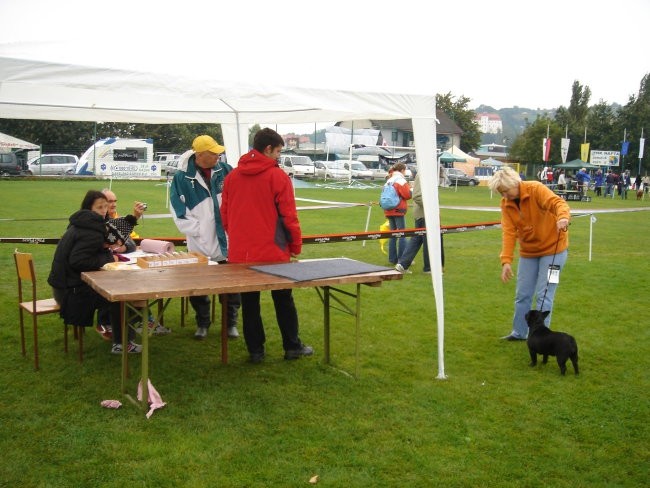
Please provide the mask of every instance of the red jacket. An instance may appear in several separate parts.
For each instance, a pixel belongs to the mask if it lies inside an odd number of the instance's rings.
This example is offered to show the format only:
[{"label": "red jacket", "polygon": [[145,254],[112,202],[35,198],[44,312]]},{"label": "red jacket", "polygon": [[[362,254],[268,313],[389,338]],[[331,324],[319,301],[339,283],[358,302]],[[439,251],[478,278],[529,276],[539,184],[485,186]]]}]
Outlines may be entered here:
[{"label": "red jacket", "polygon": [[300,254],[302,242],[300,225],[298,219],[291,180],[278,165],[276,161],[255,150],[252,150],[240,158],[238,165],[225,179],[220,210],[222,221],[228,237],[228,261],[234,263],[275,262],[288,262],[292,256]]},{"label": "red jacket", "polygon": [[396,208],[389,210],[384,210],[385,217],[394,216],[403,216],[406,214],[408,206],[407,201],[412,198],[412,194],[410,186],[402,174],[396,171],[387,181],[392,183],[400,198],[400,202]]}]

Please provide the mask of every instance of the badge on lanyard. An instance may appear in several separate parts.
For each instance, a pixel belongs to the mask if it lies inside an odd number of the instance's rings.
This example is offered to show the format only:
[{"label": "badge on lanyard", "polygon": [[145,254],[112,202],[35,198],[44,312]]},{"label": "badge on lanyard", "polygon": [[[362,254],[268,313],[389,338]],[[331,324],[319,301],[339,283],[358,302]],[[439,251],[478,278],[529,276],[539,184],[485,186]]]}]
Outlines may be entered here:
[{"label": "badge on lanyard", "polygon": [[560,266],[558,265],[549,265],[548,274],[548,282],[552,284],[558,284],[559,282],[560,270]]}]

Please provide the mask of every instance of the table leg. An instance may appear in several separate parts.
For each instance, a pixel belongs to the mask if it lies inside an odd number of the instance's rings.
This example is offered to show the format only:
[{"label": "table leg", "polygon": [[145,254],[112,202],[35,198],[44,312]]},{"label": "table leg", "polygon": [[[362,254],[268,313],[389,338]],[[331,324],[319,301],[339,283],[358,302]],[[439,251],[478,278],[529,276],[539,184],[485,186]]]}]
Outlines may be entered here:
[{"label": "table leg", "polygon": [[[228,364],[228,337],[227,333],[228,323],[228,296],[229,295],[225,294],[218,295],[221,307],[221,358],[222,364]],[[213,296],[213,301],[215,298]]]},{"label": "table leg", "polygon": [[326,285],[323,289],[324,320],[324,360],[325,364],[330,364],[330,287]]},{"label": "table leg", "polygon": [[142,363],[141,372],[142,398],[141,404],[148,405],[148,389],[149,369],[148,367],[149,363],[148,359],[149,347],[148,343],[149,341],[149,333],[148,320],[150,313],[149,302],[147,301],[145,306],[141,309],[142,331],[141,335],[142,339],[142,346],[141,359]]},{"label": "table leg", "polygon": [[355,378],[358,378],[359,351],[360,327],[361,301],[361,284],[357,284],[356,302],[355,325],[355,332],[356,336],[355,341]]},{"label": "table leg", "polygon": [[120,302],[120,325],[122,336],[122,356],[121,360],[122,366],[121,392],[126,395],[126,382],[128,375],[128,355],[126,345],[128,341],[127,337],[126,326],[126,309],[125,302]]}]

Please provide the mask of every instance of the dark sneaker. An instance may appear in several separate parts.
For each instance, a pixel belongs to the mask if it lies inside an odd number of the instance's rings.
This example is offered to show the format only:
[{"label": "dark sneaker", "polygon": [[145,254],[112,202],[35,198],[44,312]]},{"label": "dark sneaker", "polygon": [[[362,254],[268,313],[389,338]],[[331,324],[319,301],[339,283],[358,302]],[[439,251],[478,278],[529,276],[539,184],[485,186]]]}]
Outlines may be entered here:
[{"label": "dark sneaker", "polygon": [[300,349],[290,350],[285,351],[284,360],[291,360],[298,359],[303,356],[312,356],[314,351],[312,347],[303,344]]},{"label": "dark sneaker", "polygon": [[202,340],[206,338],[208,332],[208,328],[204,327],[197,327],[196,331],[194,335],[194,338],[198,340]]},{"label": "dark sneaker", "polygon": [[254,364],[258,364],[262,362],[263,361],[265,357],[265,353],[263,352],[259,352],[261,353],[251,353],[250,356],[250,362]]}]

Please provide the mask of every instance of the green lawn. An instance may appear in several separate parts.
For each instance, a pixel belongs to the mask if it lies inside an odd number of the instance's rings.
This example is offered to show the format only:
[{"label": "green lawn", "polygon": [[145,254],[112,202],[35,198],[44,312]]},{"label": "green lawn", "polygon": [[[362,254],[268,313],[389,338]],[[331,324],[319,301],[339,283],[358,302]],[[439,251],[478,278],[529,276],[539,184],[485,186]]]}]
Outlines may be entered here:
[{"label": "green lawn", "polygon": [[[12,253],[15,248],[34,253],[41,292],[48,294],[46,279],[54,249],[52,245],[0,244],[4,278],[0,284],[0,450],[0,486],[75,487],[85,486],[304,487],[315,474],[323,487],[576,487],[638,487],[650,485],[649,331],[648,320],[649,199],[636,201],[631,191],[628,199],[570,202],[572,209],[622,210],[642,207],[645,211],[597,214],[593,223],[592,258],[589,262],[590,217],[578,217],[572,221],[570,255],[556,299],[552,328],[573,334],[579,344],[581,375],[561,377],[555,361],[530,369],[526,344],[499,341],[510,329],[515,284],[499,282],[500,231],[494,229],[445,236],[445,380],[438,379],[436,314],[430,276],[421,273],[421,255],[403,280],[385,283],[379,288],[363,288],[359,379],[340,371],[355,371],[353,318],[333,312],[332,368],[322,364],[322,306],[314,290],[295,291],[303,340],[317,349],[313,358],[284,362],[270,296],[262,294],[267,336],[267,360],[261,365],[249,365],[243,339],[230,342],[230,365],[221,365],[216,330],[203,342],[193,341],[193,316],[181,330],[178,299],[173,302],[165,318],[173,334],[151,339],[150,378],[168,405],[147,420],[142,411],[120,397],[120,361],[94,331],[86,334],[84,364],[76,362],[76,343],[68,357],[63,352],[62,322],[55,315],[40,319],[40,372],[34,371],[30,336],[27,357],[21,357],[15,299],[16,285]],[[86,190],[105,186],[97,181],[0,179],[0,237],[59,237]],[[364,230],[368,207],[353,208],[301,211],[299,215],[305,235]],[[377,242],[304,245],[303,258],[344,256],[382,265],[388,263]],[[121,212],[127,212],[133,199],[148,201],[150,215],[165,213],[165,187],[152,182],[114,182]],[[378,200],[379,190],[298,188],[299,198],[367,203]],[[440,190],[442,206],[498,207],[486,187]],[[443,225],[499,220],[498,212],[442,209]],[[137,230],[142,237],[180,236],[170,218],[146,218]],[[377,229],[384,219],[376,205],[370,215],[370,229]],[[119,411],[100,408],[103,399],[124,400]],[[139,365],[134,360],[130,387],[134,395]]]}]

